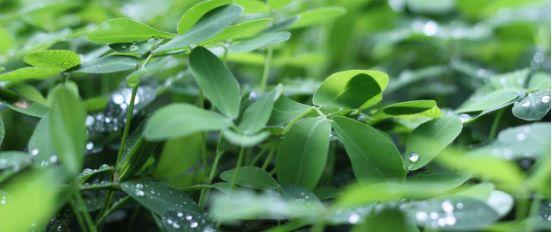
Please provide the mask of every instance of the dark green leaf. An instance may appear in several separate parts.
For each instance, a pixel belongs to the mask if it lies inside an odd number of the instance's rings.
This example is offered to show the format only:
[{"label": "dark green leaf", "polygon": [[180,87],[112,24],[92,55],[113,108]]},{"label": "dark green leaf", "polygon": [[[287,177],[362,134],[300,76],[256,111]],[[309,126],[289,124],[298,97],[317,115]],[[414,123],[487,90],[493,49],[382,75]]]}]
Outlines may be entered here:
[{"label": "dark green leaf", "polygon": [[238,117],[240,108],[240,87],[237,81],[233,75],[223,63],[213,54],[205,48],[201,47],[196,47],[192,52],[190,56],[190,66],[193,72],[196,81],[200,87],[205,97],[221,112],[225,115],[233,119]]},{"label": "dark green leaf", "polygon": [[27,147],[29,151],[33,158],[39,165],[44,166],[48,164],[55,163],[50,161],[56,161],[57,159],[56,151],[54,147],[50,133],[49,116],[45,114],[38,123],[30,139]]},{"label": "dark green leaf", "polygon": [[170,140],[166,141],[159,157],[153,174],[155,178],[176,188],[181,188],[186,187],[192,184],[194,179],[198,174],[196,168],[199,168],[199,162],[201,158],[202,150],[204,142],[202,133],[196,133],[185,137]]},{"label": "dark green leaf", "polygon": [[441,114],[441,112],[434,100],[415,100],[413,101],[409,101],[391,104],[385,106],[377,112],[374,116],[374,120],[379,121],[387,118],[398,117],[407,119],[410,118],[419,118],[417,117],[430,118],[439,117]]},{"label": "dark green leaf", "polygon": [[302,186],[311,189],[315,188],[325,168],[328,153],[331,131],[331,125],[330,121],[324,118],[306,118],[294,125],[286,135],[279,146],[276,161],[276,171],[280,184],[289,184]]},{"label": "dark green leaf", "polygon": [[355,176],[359,179],[374,179],[378,180],[399,179],[404,179],[406,172],[404,168],[402,157],[393,142],[386,135],[372,127],[358,121],[344,117],[334,117],[333,127],[344,146],[351,162]]},{"label": "dark green leaf", "polygon": [[[385,210],[374,215],[370,215],[366,217],[362,223],[353,227],[352,232],[378,231],[394,231],[415,232],[419,231],[415,224],[410,222],[406,217],[402,211],[396,210]],[[353,217],[350,219],[354,222],[360,219]]]}]

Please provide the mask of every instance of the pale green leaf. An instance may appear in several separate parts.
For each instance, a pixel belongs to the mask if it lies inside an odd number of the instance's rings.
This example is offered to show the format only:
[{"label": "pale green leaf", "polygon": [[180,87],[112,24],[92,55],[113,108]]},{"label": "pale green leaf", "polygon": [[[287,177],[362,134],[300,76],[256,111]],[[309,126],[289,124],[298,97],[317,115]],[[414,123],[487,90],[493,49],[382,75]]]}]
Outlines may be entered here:
[{"label": "pale green leaf", "polygon": [[128,18],[113,18],[115,19],[110,19],[101,24],[88,34],[88,39],[93,42],[100,43],[125,43],[145,41],[154,38],[170,39],[174,37],[174,34],[158,30],[145,24],[133,20]]},{"label": "pale green leaf", "polygon": [[31,65],[36,67],[51,68],[56,68],[64,70],[80,65],[80,56],[76,53],[72,51],[68,50],[46,50],[42,51],[34,52],[28,54],[24,56],[23,60],[27,63]]}]

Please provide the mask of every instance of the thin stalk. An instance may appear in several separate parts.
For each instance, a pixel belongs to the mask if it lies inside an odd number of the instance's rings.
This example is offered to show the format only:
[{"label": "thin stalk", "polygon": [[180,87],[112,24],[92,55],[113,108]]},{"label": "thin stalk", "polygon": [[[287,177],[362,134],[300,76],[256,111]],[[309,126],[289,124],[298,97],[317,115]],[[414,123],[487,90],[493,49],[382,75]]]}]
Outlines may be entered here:
[{"label": "thin stalk", "polygon": [[241,164],[243,161],[244,152],[244,148],[242,147],[240,147],[240,150],[238,158],[234,172],[232,178],[229,189],[231,190],[234,188],[237,177],[239,173],[239,171]]},{"label": "thin stalk", "polygon": [[307,115],[316,110],[314,109],[316,108],[312,107],[307,110],[301,114],[292,119],[286,126],[283,130],[284,130],[284,134],[287,133],[292,126],[297,122]]},{"label": "thin stalk", "polygon": [[128,136],[133,114],[135,99],[137,93],[138,87],[139,86],[135,86],[132,90],[130,102],[126,115],[126,119],[125,123],[122,137],[120,146],[117,155],[116,166],[118,170],[118,165],[121,160],[124,149],[125,148]]},{"label": "thin stalk", "polygon": [[79,206],[71,199],[72,200],[69,200],[73,213],[74,214],[77,221],[82,232],[83,231],[87,231],[87,225],[85,224],[81,214],[80,213],[78,209]]},{"label": "thin stalk", "polygon": [[85,185],[81,185],[79,189],[80,190],[87,190],[102,189],[117,188],[117,185],[113,183],[108,183],[106,184],[101,184]]},{"label": "thin stalk", "polygon": [[261,169],[266,170],[272,161],[275,153],[275,149],[271,149],[271,152],[270,150],[269,154],[265,160],[262,166],[261,165]]},{"label": "thin stalk", "polygon": [[505,108],[498,110],[494,117],[490,131],[488,137],[489,140],[491,140],[495,138],[497,133],[500,122],[505,110]]},{"label": "thin stalk", "polygon": [[254,166],[257,162],[264,154],[268,148],[270,146],[265,146],[257,155],[251,162],[251,163],[249,164]]},{"label": "thin stalk", "polygon": [[188,191],[201,190],[215,188],[211,185],[207,184],[196,184],[198,185],[194,185],[186,187],[180,190],[183,191]]},{"label": "thin stalk", "polygon": [[530,207],[530,211],[526,221],[524,232],[529,232],[533,231],[534,224],[533,221],[537,218],[533,216],[538,214],[539,207],[540,201],[541,203],[541,198],[539,194],[535,193],[533,198],[532,203]]},{"label": "thin stalk", "polygon": [[[216,148],[216,152],[215,157],[211,166],[210,172],[208,177],[206,181],[205,181],[207,185],[210,185],[215,176],[217,171],[217,167],[221,157],[224,153],[224,151],[219,149],[222,142],[222,134],[221,134],[218,140]],[[209,194],[210,188],[203,188],[200,194],[199,201],[199,206],[201,210],[203,210],[205,206]]]},{"label": "thin stalk", "polygon": [[125,196],[118,201],[114,203],[111,207],[102,214],[101,215],[97,221],[97,224],[100,225],[104,222],[107,217],[108,216],[114,211],[119,208],[130,199],[130,196]]},{"label": "thin stalk", "polygon": [[267,85],[268,77],[270,70],[273,53],[273,51],[272,47],[269,47],[266,52],[266,54],[263,71],[260,85],[259,87],[261,91],[265,89]]},{"label": "thin stalk", "polygon": [[88,231],[92,232],[96,232],[97,230],[88,211],[85,203],[79,191],[78,190],[75,194],[75,198],[78,209],[81,212],[85,222],[88,228]]}]

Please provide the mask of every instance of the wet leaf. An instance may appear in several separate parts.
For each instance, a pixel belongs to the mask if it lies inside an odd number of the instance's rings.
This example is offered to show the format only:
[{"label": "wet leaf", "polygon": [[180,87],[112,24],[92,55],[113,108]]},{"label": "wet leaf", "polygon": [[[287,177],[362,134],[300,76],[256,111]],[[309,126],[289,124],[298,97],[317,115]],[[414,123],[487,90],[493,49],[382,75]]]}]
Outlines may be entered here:
[{"label": "wet leaf", "polygon": [[512,113],[517,117],[524,120],[529,121],[533,121],[540,120],[547,115],[550,110],[550,100],[551,102],[550,90],[542,90],[532,93],[530,93],[522,99],[514,104],[512,109]]},{"label": "wet leaf", "polygon": [[[274,189],[278,188],[278,184],[272,177],[269,173],[264,170],[254,166],[244,166],[239,168],[239,169],[235,184],[245,187],[257,189]],[[232,182],[233,177],[236,169],[232,169],[224,172],[220,174],[221,179],[227,182]]]},{"label": "wet leaf", "polygon": [[174,34],[158,30],[145,24],[133,20],[128,18],[113,18],[115,19],[110,19],[102,23],[88,34],[88,39],[93,42],[100,43],[127,43],[145,41],[154,38],[158,38],[169,39],[174,37]]}]

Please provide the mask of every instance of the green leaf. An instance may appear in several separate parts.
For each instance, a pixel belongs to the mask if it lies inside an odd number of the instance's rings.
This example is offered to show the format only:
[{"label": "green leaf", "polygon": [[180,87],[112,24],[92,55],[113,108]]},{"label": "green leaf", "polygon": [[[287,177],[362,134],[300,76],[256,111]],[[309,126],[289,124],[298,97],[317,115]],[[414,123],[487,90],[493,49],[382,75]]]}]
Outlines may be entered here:
[{"label": "green leaf", "polygon": [[376,112],[374,116],[374,120],[377,121],[393,117],[398,117],[407,119],[410,118],[426,117],[432,118],[441,116],[441,112],[434,100],[412,100],[414,101],[409,101],[391,104],[384,107]]},{"label": "green leaf", "polygon": [[176,231],[180,228],[192,228],[192,231],[202,231],[206,230],[210,231],[214,230],[215,226],[210,218],[201,213],[196,203],[188,196],[184,193],[165,184],[149,180],[135,180],[131,181],[127,181],[121,184],[121,188],[131,197],[153,213],[161,217],[163,221],[163,226],[170,231]]},{"label": "green leaf", "polygon": [[7,81],[13,83],[28,80],[34,79],[41,80],[56,76],[60,74],[63,70],[59,68],[34,67],[33,67],[26,67],[18,69],[12,71],[0,74],[0,81]]},{"label": "green leaf", "polygon": [[240,108],[240,87],[237,81],[233,75],[223,63],[213,54],[205,48],[201,47],[197,47],[193,49],[189,59],[190,61],[190,65],[196,81],[200,87],[205,97],[221,112],[225,115],[233,119],[238,117]]},{"label": "green leaf", "polygon": [[181,17],[178,23],[177,27],[177,31],[179,34],[183,34],[190,30],[202,17],[211,11],[217,8],[231,4],[233,0],[209,0],[205,1],[199,2],[188,9]]},{"label": "green leaf", "polygon": [[457,111],[459,113],[471,112],[484,111],[491,111],[508,105],[514,100],[518,98],[523,92],[519,90],[515,89],[500,89],[479,97],[471,98],[460,107]]},{"label": "green leaf", "polygon": [[424,166],[434,158],[453,141],[460,133],[462,129],[462,122],[457,116],[449,116],[435,119],[424,123],[415,129],[408,137],[406,144],[406,149],[405,153],[407,157],[409,170],[416,170]]},{"label": "green leaf", "polygon": [[13,110],[21,113],[27,115],[35,117],[42,117],[48,113],[49,112],[49,108],[44,105],[35,102],[24,100],[19,100],[19,101],[12,103],[7,103],[8,107],[9,107]]},{"label": "green leaf", "polygon": [[551,105],[550,104],[551,98],[550,94],[551,94],[550,90],[541,90],[536,92],[530,93],[519,101],[514,103],[514,105],[512,109],[512,113],[517,117],[524,120],[529,121],[533,121],[540,120],[547,115],[550,110]]},{"label": "green leaf", "polygon": [[419,174],[412,178],[410,178],[405,182],[394,181],[376,182],[363,181],[349,186],[338,196],[337,206],[344,208],[363,205],[378,202],[386,202],[397,201],[404,198],[411,199],[420,199],[439,195],[459,186],[469,179],[470,175],[456,172],[446,171],[448,172],[427,172]]},{"label": "green leaf", "polygon": [[308,10],[300,13],[299,15],[299,19],[289,27],[293,29],[305,27],[323,23],[334,19],[346,13],[346,11],[344,8],[340,7],[328,6],[330,7],[321,7],[313,9]]},{"label": "green leaf", "polygon": [[245,13],[267,13],[269,12],[269,8],[267,4],[264,3],[264,1],[252,0],[235,0],[236,4],[240,5],[240,6],[244,7]]},{"label": "green leaf", "polygon": [[[29,154],[17,151],[5,151],[0,153],[0,183],[22,170],[31,164],[32,160]],[[0,196],[2,191],[0,189]]]},{"label": "green leaf", "polygon": [[84,106],[73,92],[67,88],[62,86],[57,86],[52,92],[49,97],[51,100],[51,109],[49,113],[49,127],[53,145],[58,155],[62,165],[70,174],[75,175],[81,171],[83,164],[85,145],[87,138],[85,122],[86,114]]},{"label": "green leaf", "polygon": [[144,42],[132,43],[123,43],[109,44],[109,47],[117,52],[116,54],[119,55],[128,55],[136,57],[139,57],[147,53],[160,44],[163,40],[159,39],[151,39],[149,40]]},{"label": "green leaf", "polygon": [[136,59],[131,57],[123,56],[108,56],[83,64],[81,68],[77,70],[78,72],[99,74],[119,72],[134,69],[137,67],[138,63]]},{"label": "green leaf", "polygon": [[509,128],[504,130],[499,133],[496,140],[488,145],[475,149],[469,153],[473,155],[491,155],[508,160],[515,160],[529,157],[534,159],[539,160],[547,155],[548,149],[550,146],[550,140],[551,136],[550,131],[550,123],[534,123],[532,124],[525,125]]},{"label": "green leaf", "polygon": [[[244,187],[258,189],[274,189],[278,188],[278,184],[272,177],[269,173],[264,170],[254,166],[244,166],[239,168],[239,171],[236,180],[236,184]],[[226,182],[230,182],[232,181],[235,170],[236,169],[232,169],[221,173],[220,178]]]},{"label": "green leaf", "polygon": [[353,168],[353,170],[357,179],[370,179],[381,180],[396,179],[403,180],[406,174],[403,163],[402,157],[391,139],[381,132],[370,126],[352,119],[344,117],[334,117],[333,127],[344,146]]},{"label": "green leaf", "polygon": [[285,6],[291,2],[293,1],[291,0],[269,0],[267,1],[270,6],[271,7],[277,9],[277,8],[281,8]]},{"label": "green leaf", "polygon": [[307,114],[311,111],[312,107],[304,104],[299,103],[285,96],[280,96],[274,104],[272,113],[268,125],[284,126],[286,125],[295,118],[299,117],[302,115]]},{"label": "green leaf", "polygon": [[368,107],[378,102],[382,99],[382,91],[386,88],[389,78],[385,73],[372,70],[350,70],[348,71],[338,72],[331,75],[323,81],[319,88],[315,91],[313,98],[313,103],[318,106],[341,107],[352,109],[358,108],[363,109]]},{"label": "green leaf", "polygon": [[[351,231],[354,232],[377,231],[394,231],[415,232],[419,231],[415,224],[409,221],[406,217],[403,212],[396,209],[390,209],[375,213],[377,214],[368,215],[361,224],[354,226]],[[356,221],[357,219],[353,217],[351,219]]]},{"label": "green leaf", "polygon": [[191,185],[198,174],[194,169],[200,162],[204,141],[202,133],[196,133],[185,137],[170,140],[166,141],[157,162],[153,175],[155,178],[176,188],[182,188]]},{"label": "green leaf", "polygon": [[469,198],[457,196],[447,197],[415,202],[410,202],[401,206],[410,218],[415,221],[418,225],[443,230],[461,230],[478,231],[497,220],[498,216],[496,212],[484,202],[474,198]]},{"label": "green leaf", "polygon": [[219,114],[205,110],[189,104],[183,103],[176,103],[164,107],[155,112],[148,121],[143,133],[144,137],[148,140],[159,140],[170,139],[187,136],[200,131],[223,130],[232,125],[231,120]]},{"label": "green leaf", "polygon": [[248,107],[243,114],[241,122],[238,126],[239,130],[245,134],[252,134],[257,132],[264,128],[266,124],[270,118],[272,111],[274,103],[278,99],[277,95],[279,91],[275,88],[267,94],[260,99],[255,102]]},{"label": "green leaf", "polygon": [[225,130],[227,131],[224,131],[223,135],[226,140],[232,144],[243,147],[251,147],[256,145],[262,142],[267,139],[270,135],[270,133],[266,132],[260,132],[256,134],[247,134],[247,135],[234,132],[230,130]]},{"label": "green leaf", "polygon": [[262,48],[269,47],[273,45],[281,43],[288,40],[292,34],[285,31],[279,32],[269,32],[258,35],[251,39],[234,43],[229,47],[229,51],[235,53],[239,53],[248,52]]},{"label": "green leaf", "polygon": [[324,118],[306,118],[291,127],[290,131],[286,135],[279,146],[276,161],[276,171],[278,179],[281,184],[289,184],[302,186],[311,189],[315,188],[325,168],[329,147],[331,132],[331,125],[330,121]]},{"label": "green leaf", "polygon": [[100,43],[125,43],[145,41],[154,38],[170,39],[174,37],[174,34],[158,30],[145,24],[133,20],[128,18],[113,18],[115,19],[110,19],[102,23],[88,34],[88,39],[93,42]]},{"label": "green leaf", "polygon": [[318,219],[325,210],[325,206],[318,201],[314,201],[302,199],[290,199],[273,192],[260,194],[250,191],[232,191],[225,194],[217,194],[213,196],[213,200],[211,206],[211,212],[216,221],[223,223],[246,219],[276,219],[295,218]]},{"label": "green leaf", "polygon": [[255,35],[270,26],[273,20],[270,18],[263,18],[259,19],[256,19],[232,25],[223,30],[221,33],[205,42],[204,44],[225,40],[236,40],[251,37]]},{"label": "green leaf", "polygon": [[490,154],[462,154],[463,152],[459,150],[446,149],[437,157],[437,161],[442,165],[454,170],[469,171],[482,178],[492,180],[496,184],[509,189],[518,187],[522,182],[524,178],[524,174],[517,166],[517,165],[509,161],[493,156]]},{"label": "green leaf", "polygon": [[214,10],[214,11],[204,18],[203,18],[186,33],[182,34],[162,45],[158,48],[154,50],[154,53],[162,53],[181,50],[191,45],[198,44],[211,38],[219,34],[229,25],[239,17],[243,10],[244,9],[236,5],[228,5]]},{"label": "green leaf", "polygon": [[0,198],[3,199],[2,205],[0,208],[0,218],[2,218],[2,223],[0,223],[0,231],[30,231],[45,227],[51,217],[55,215],[58,207],[58,192],[61,187],[56,180],[61,177],[55,175],[51,170],[33,171],[21,176],[15,181],[3,186],[0,192]]},{"label": "green leaf", "polygon": [[11,85],[10,86],[10,90],[12,90],[22,97],[31,101],[39,103],[43,105],[44,105],[48,104],[46,100],[42,94],[37,88],[32,85],[27,84],[23,83],[19,83]]},{"label": "green leaf", "polygon": [[27,63],[31,65],[36,67],[51,68],[57,68],[62,70],[66,70],[73,67],[80,65],[80,56],[74,52],[69,50],[45,50],[43,51],[33,52],[28,54],[24,56],[23,60]]},{"label": "green leaf", "polygon": [[29,141],[27,146],[28,150],[33,157],[33,160],[42,166],[52,163],[51,161],[57,159],[56,150],[54,147],[50,133],[49,117],[47,113],[44,117],[42,117],[36,126],[34,131]]}]

